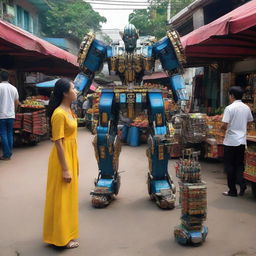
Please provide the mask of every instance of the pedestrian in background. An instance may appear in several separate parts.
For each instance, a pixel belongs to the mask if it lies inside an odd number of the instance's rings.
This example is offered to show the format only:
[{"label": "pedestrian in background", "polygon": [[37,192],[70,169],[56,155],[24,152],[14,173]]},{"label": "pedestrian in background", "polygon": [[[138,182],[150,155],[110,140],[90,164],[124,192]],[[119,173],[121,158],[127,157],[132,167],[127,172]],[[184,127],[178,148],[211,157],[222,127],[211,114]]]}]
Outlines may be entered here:
[{"label": "pedestrian in background", "polygon": [[53,147],[49,158],[47,186],[45,207],[44,216],[43,239],[44,242],[52,245],[64,247],[69,249],[78,247],[79,243],[75,241],[78,237],[78,179],[79,171],[77,151],[77,120],[71,109],[71,104],[76,98],[76,93],[73,82],[70,80],[61,78],[57,81],[54,88],[53,96],[50,103],[50,113]]},{"label": "pedestrian in background", "polygon": [[9,73],[6,71],[1,71],[0,76],[1,80],[0,87],[0,134],[1,138],[3,155],[0,158],[0,160],[10,160],[12,155],[13,145],[13,126],[15,118],[15,113],[19,104],[19,97],[17,89],[13,85],[8,82],[9,78]]},{"label": "pedestrian in background", "polygon": [[224,115],[222,120],[223,124],[222,129],[226,130],[224,141],[224,167],[227,174],[227,182],[229,191],[223,193],[223,195],[228,196],[232,196],[236,197],[237,193],[236,184],[240,184],[240,191],[239,195],[243,196],[246,189],[246,185],[245,181],[243,177],[244,169],[244,158],[246,142],[247,126],[248,122],[253,121],[252,113],[249,107],[241,101],[243,96],[243,91],[241,87],[235,86],[230,88],[229,93],[229,99],[231,104],[225,108]]}]

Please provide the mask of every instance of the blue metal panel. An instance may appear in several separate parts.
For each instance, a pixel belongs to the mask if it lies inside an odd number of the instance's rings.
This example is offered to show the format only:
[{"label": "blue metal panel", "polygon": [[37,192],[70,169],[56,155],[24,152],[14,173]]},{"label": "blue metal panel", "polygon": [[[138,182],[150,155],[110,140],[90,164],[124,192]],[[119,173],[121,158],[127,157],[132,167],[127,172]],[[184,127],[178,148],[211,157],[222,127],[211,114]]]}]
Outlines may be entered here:
[{"label": "blue metal panel", "polygon": [[112,191],[113,193],[113,188],[114,180],[112,179],[100,179],[97,184],[96,186],[99,187],[107,187],[111,193]]},{"label": "blue metal panel", "polygon": [[113,57],[113,51],[112,47],[108,46],[107,49],[107,58],[109,58]]},{"label": "blue metal panel", "polygon": [[152,113],[154,115],[158,113],[162,113],[164,117],[164,104],[162,96],[163,95],[159,92],[151,92],[147,95],[149,95],[149,100]]},{"label": "blue metal panel", "polygon": [[104,62],[107,52],[107,46],[103,43],[97,40],[94,40],[91,46],[84,62],[84,64],[90,71],[95,72],[99,70]]},{"label": "blue metal panel", "polygon": [[142,94],[141,93],[137,93],[136,96],[136,103],[142,103]]},{"label": "blue metal panel", "polygon": [[174,50],[172,45],[170,41],[167,37],[164,37],[163,39],[153,45],[153,53],[155,54],[156,58],[159,58],[163,68],[166,70],[172,70],[178,68],[180,65]]},{"label": "blue metal panel", "polygon": [[84,89],[89,87],[90,86],[92,81],[84,74],[83,73],[79,73],[76,77],[74,81],[75,88],[79,91],[83,91]]},{"label": "blue metal panel", "polygon": [[152,57],[152,51],[153,47],[151,46],[144,46],[142,49],[142,53],[144,57]]},{"label": "blue metal panel", "polygon": [[114,93],[112,92],[103,91],[100,99],[100,103],[99,108],[101,113],[104,112],[108,113],[108,115],[111,119],[112,115],[111,110],[112,110],[112,106],[114,95]]},{"label": "blue metal panel", "polygon": [[168,181],[166,180],[152,180],[151,183],[151,189],[152,193],[160,193],[161,189],[171,189],[171,187]]},{"label": "blue metal panel", "polygon": [[120,96],[120,103],[126,103],[126,94],[125,93],[121,93]]},{"label": "blue metal panel", "polygon": [[180,75],[176,75],[171,77],[170,78],[170,84],[174,92],[174,97],[175,95],[176,100],[189,100],[188,96],[185,90],[185,85],[183,77]]},{"label": "blue metal panel", "polygon": [[185,85],[183,77],[180,75],[175,75],[171,77],[170,78],[170,82],[173,89],[174,90],[180,90],[185,88]]},{"label": "blue metal panel", "polygon": [[152,162],[152,169],[151,173],[154,178],[161,179],[165,179],[167,175],[168,171],[168,161],[169,157],[168,148],[166,147],[164,147],[164,156],[162,160],[159,160],[159,154],[158,147],[159,143],[155,138],[154,141],[154,152],[151,156]]},{"label": "blue metal panel", "polygon": [[167,134],[167,130],[166,126],[162,126],[160,127],[155,127],[155,129],[154,130],[156,135],[166,135]]},{"label": "blue metal panel", "polygon": [[98,126],[97,129],[97,134],[104,135],[106,135],[108,132],[108,127],[106,127]]}]

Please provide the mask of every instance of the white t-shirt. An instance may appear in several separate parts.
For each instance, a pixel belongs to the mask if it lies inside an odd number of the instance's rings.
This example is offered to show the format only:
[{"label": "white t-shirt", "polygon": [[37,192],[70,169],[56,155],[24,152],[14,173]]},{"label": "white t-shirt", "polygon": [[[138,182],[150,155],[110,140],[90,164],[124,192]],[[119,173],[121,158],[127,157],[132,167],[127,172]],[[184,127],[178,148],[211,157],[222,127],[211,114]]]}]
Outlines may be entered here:
[{"label": "white t-shirt", "polygon": [[254,120],[253,119],[253,118],[250,108],[240,100],[237,100],[225,108],[224,115],[222,121],[222,122],[227,123],[228,123],[227,129],[223,144],[227,146],[233,146],[246,145],[247,123]]},{"label": "white t-shirt", "polygon": [[15,101],[19,99],[18,91],[17,90],[14,86],[7,82],[3,82],[1,83],[0,84],[0,119],[6,119],[15,118]]}]

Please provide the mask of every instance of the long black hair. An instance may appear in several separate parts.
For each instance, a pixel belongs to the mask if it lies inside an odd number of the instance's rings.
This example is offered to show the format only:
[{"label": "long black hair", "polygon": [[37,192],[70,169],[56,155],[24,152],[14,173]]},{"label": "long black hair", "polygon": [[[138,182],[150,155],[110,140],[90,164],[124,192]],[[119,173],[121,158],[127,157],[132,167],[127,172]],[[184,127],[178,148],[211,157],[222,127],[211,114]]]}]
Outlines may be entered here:
[{"label": "long black hair", "polygon": [[54,111],[57,107],[59,107],[64,97],[64,93],[68,93],[70,89],[72,80],[71,80],[67,78],[60,78],[55,84],[55,86],[52,94],[50,100],[49,104],[48,113],[50,124],[51,122],[51,118]]}]

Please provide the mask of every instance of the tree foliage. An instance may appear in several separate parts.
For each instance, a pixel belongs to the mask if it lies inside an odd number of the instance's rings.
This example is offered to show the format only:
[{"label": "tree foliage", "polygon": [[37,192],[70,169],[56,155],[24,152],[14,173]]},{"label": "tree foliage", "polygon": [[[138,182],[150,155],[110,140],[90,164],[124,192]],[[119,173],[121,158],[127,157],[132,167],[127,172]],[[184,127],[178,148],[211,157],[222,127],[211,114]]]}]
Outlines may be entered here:
[{"label": "tree foliage", "polygon": [[94,11],[89,3],[87,3],[82,0],[71,0],[67,1],[51,1],[51,9],[46,12],[42,17],[42,29],[44,33],[48,36],[60,37],[67,36],[72,36],[81,39],[83,38],[85,34],[92,30],[97,32],[101,27],[101,23],[106,23],[106,18],[102,16],[97,12]]},{"label": "tree foliage", "polygon": [[[147,9],[140,10],[138,9],[133,11],[129,16],[129,22],[135,25],[136,28],[140,30],[140,35],[150,35],[155,36],[159,38],[163,37],[166,33],[167,27],[167,9],[169,0],[148,0],[150,5]],[[190,4],[194,0],[171,0],[171,16],[173,16],[181,10]]]}]

